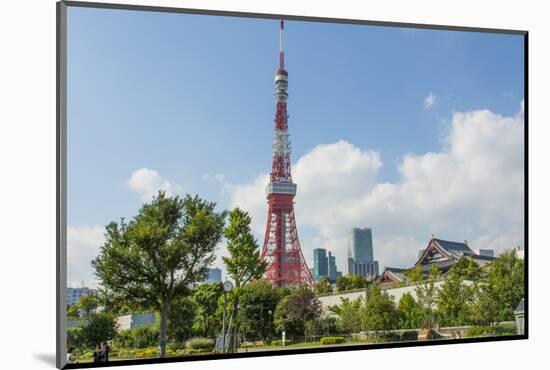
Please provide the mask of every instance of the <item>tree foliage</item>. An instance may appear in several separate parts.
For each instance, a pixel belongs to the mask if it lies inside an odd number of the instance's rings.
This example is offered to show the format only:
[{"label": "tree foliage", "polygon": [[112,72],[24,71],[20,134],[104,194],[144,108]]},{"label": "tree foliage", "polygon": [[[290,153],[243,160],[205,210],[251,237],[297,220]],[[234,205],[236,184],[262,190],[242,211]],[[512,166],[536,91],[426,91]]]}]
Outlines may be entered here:
[{"label": "tree foliage", "polygon": [[[232,302],[231,321],[233,325],[230,329],[232,334],[238,331],[239,325],[238,319],[239,303],[239,299],[241,287],[254,279],[259,279],[263,274],[267,266],[267,261],[260,261],[260,252],[259,247],[250,229],[251,218],[246,211],[236,208],[229,213],[229,221],[227,226],[224,231],[224,235],[227,240],[227,248],[230,254],[229,257],[222,257],[223,261],[226,265],[228,274],[233,280],[235,284],[235,288],[232,294]],[[230,338],[234,338],[233,334]]]},{"label": "tree foliage", "polygon": [[92,263],[102,287],[112,298],[133,308],[144,309],[154,309],[160,312],[160,356],[164,358],[166,351],[167,329],[169,311],[173,299],[188,294],[188,285],[204,279],[209,267],[215,258],[214,251],[222,236],[225,216],[225,212],[215,213],[215,203],[205,201],[196,196],[187,195],[183,200],[179,196],[169,197],[163,192],[159,192],[150,203],[144,204],[133,219],[127,224],[123,219],[118,223],[113,222],[106,226],[106,241],[98,256]]},{"label": "tree foliage", "polygon": [[229,220],[228,225],[224,231],[224,235],[227,240],[227,246],[230,256],[222,258],[226,266],[229,276],[234,280],[236,290],[251,280],[260,278],[265,271],[268,262],[260,261],[260,252],[259,247],[250,229],[251,219],[247,212],[235,207],[229,214]]},{"label": "tree foliage", "polygon": [[453,266],[446,275],[443,283],[440,287],[436,298],[438,315],[440,324],[452,326],[465,325],[468,323],[471,317],[471,308],[474,302],[474,287],[481,277],[481,269],[479,265],[470,258],[465,257],[461,257]]},{"label": "tree foliage", "polygon": [[170,307],[168,325],[168,339],[173,342],[181,343],[187,339],[193,336],[193,326],[199,307],[197,303],[189,296],[181,296],[173,299]]},{"label": "tree foliage", "polygon": [[333,288],[329,278],[327,277],[322,277],[317,283],[315,286],[315,292],[318,294],[329,294],[333,292]]},{"label": "tree foliage", "polygon": [[422,327],[424,316],[424,311],[422,307],[417,303],[410,292],[406,292],[408,293],[403,294],[398,304],[397,311],[399,316],[400,324],[400,329],[414,329]]},{"label": "tree foliage", "polygon": [[289,335],[296,335],[305,336],[306,322],[312,320],[318,319],[321,314],[321,304],[311,289],[306,286],[301,286],[292,291],[290,295],[284,297],[278,304],[275,311],[275,327],[277,332],[280,333],[284,330]]},{"label": "tree foliage", "polygon": [[88,347],[93,347],[98,345],[99,343],[111,340],[116,336],[116,331],[117,325],[113,316],[107,313],[91,313],[88,317],[81,329],[79,333],[81,343]]},{"label": "tree foliage", "polygon": [[377,284],[374,284],[369,287],[367,296],[362,310],[363,326],[366,330],[383,331],[394,329],[398,326],[399,318],[393,300],[387,295],[383,293]]},{"label": "tree foliage", "polygon": [[213,284],[202,284],[193,290],[193,298],[196,304],[196,311],[203,337],[209,337],[214,335],[213,329],[216,327],[215,319],[215,315],[218,304],[218,300],[223,291],[221,283],[215,283]]},{"label": "tree foliage", "polygon": [[441,272],[438,266],[434,264],[427,275],[423,275],[422,267],[418,266],[414,269],[408,271],[407,274],[409,278],[415,284],[415,291],[418,303],[419,303],[423,310],[424,317],[422,326],[431,327],[433,326],[435,317],[434,310],[436,308],[438,289],[435,284],[440,279]]},{"label": "tree foliage", "polygon": [[264,339],[272,337],[273,333],[273,319],[276,307],[283,294],[283,290],[275,287],[271,284],[261,281],[255,281],[242,287],[240,294],[240,300],[239,321],[248,338],[255,339]]},{"label": "tree foliage", "polygon": [[503,253],[490,264],[488,270],[486,291],[494,302],[497,309],[496,315],[494,321],[514,320],[514,311],[518,304],[525,294],[525,281],[524,260],[517,258],[515,250],[511,250]]},{"label": "tree foliage", "polygon": [[329,307],[329,311],[337,315],[336,325],[339,331],[343,333],[356,333],[362,330],[362,317],[361,315],[363,307],[363,300],[361,297],[351,300],[345,297],[341,297],[341,301],[340,305],[336,305]]},{"label": "tree foliage", "polygon": [[366,288],[371,284],[364,277],[357,275],[352,275],[350,276],[341,276],[337,278],[336,283],[337,292],[341,292],[351,290]]}]

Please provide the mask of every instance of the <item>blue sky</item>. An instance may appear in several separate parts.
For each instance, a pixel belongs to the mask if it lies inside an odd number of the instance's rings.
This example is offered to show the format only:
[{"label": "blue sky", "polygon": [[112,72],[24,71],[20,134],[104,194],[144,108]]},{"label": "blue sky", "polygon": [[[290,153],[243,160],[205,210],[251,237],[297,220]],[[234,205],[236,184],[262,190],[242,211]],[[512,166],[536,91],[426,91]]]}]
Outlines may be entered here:
[{"label": "blue sky", "polygon": [[[224,174],[223,182],[232,185],[249,183],[270,169],[274,111],[273,76],[278,60],[278,20],[273,20],[68,7],[68,223],[75,226],[104,225],[112,220],[133,215],[142,202],[140,196],[131,190],[128,180],[133,171],[143,168],[154,169],[180,193],[197,193],[228,208],[232,203],[219,182],[205,179],[205,175]],[[383,164],[375,176],[380,183],[399,183],[399,166],[406,154],[420,155],[443,150],[454,113],[485,109],[503,116],[515,116],[523,98],[523,36],[407,29],[354,25],[286,21],[285,26],[286,67],[289,72],[289,129],[293,146],[293,162],[321,144],[330,144],[343,140],[362,150],[377,152]],[[432,93],[434,104],[426,108],[424,101]],[[315,238],[314,229],[307,231],[308,237]]]}]

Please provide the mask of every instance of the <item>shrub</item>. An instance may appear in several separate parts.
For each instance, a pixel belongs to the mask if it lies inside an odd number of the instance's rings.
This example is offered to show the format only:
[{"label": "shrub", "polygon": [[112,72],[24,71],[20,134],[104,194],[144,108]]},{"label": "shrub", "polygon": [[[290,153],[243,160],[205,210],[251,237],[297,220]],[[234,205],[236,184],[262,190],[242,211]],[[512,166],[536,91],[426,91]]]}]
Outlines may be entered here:
[{"label": "shrub", "polygon": [[198,338],[193,338],[188,341],[187,342],[187,348],[191,350],[199,350],[212,351],[214,347],[214,344],[212,340],[207,338],[200,338],[196,337]]},{"label": "shrub", "polygon": [[344,343],[345,341],[344,337],[323,337],[320,339],[320,343],[323,345],[337,344]]},{"label": "shrub", "polygon": [[515,325],[500,325],[498,326],[479,326],[468,328],[465,333],[466,337],[494,336],[509,335],[515,335]]},{"label": "shrub", "polygon": [[210,353],[211,351],[212,350],[204,349],[189,349],[188,352],[188,354],[201,354]]},{"label": "shrub", "polygon": [[157,349],[155,348],[148,348],[140,351],[136,351],[134,355],[137,358],[149,358],[158,357],[159,353]]},{"label": "shrub", "polygon": [[185,343],[183,342],[169,342],[167,346],[169,350],[176,351],[181,350],[185,348]]},{"label": "shrub", "polygon": [[117,335],[115,339],[115,345],[126,348],[145,348],[153,346],[158,346],[159,340],[159,327],[152,325],[154,326],[147,326],[141,327],[120,331]]},{"label": "shrub", "polygon": [[[281,346],[283,345],[282,340],[272,340],[271,342],[271,346]],[[292,340],[285,340],[285,345],[291,344],[292,342]]]}]

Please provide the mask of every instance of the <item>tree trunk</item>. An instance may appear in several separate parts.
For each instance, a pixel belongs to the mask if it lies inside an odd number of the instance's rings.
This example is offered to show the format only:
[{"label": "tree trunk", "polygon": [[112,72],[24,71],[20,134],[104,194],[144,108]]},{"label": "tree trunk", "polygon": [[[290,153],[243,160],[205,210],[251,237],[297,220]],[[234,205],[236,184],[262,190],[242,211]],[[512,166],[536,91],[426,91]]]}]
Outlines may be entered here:
[{"label": "tree trunk", "polygon": [[233,299],[233,307],[231,319],[230,340],[230,352],[233,353],[233,352],[236,348],[236,336],[238,331],[237,320],[238,313],[239,297],[236,293]]},{"label": "tree trunk", "polygon": [[166,299],[162,305],[160,315],[160,335],[159,342],[160,352],[159,357],[164,358],[166,355],[167,333],[168,320],[169,310],[169,303]]}]

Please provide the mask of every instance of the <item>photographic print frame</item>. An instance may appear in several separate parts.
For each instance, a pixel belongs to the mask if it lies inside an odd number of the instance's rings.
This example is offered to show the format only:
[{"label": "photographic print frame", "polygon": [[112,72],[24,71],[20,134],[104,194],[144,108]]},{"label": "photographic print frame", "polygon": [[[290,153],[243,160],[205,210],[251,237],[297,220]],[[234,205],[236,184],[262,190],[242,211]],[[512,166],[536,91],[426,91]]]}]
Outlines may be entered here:
[{"label": "photographic print frame", "polygon": [[76,363],[66,364],[65,356],[67,348],[66,328],[67,304],[65,291],[67,286],[67,162],[67,8],[97,8],[146,12],[161,12],[248,18],[293,21],[318,22],[404,28],[472,32],[509,35],[522,35],[524,44],[524,88],[523,92],[524,116],[524,179],[525,183],[524,214],[524,269],[528,272],[528,232],[527,201],[528,147],[527,143],[528,121],[527,59],[528,35],[526,31],[484,29],[380,22],[292,16],[275,14],[256,14],[248,13],[208,11],[189,9],[154,7],[114,4],[74,2],[69,1],[57,3],[58,19],[58,59],[57,63],[58,84],[57,88],[58,122],[58,212],[57,216],[58,228],[58,252],[57,256],[58,266],[57,270],[58,276],[57,284],[58,298],[58,344],[58,367],[71,368],[171,362],[258,356],[267,356],[291,354],[357,350],[384,348],[492,341],[528,338],[528,303],[527,274],[525,274],[524,310],[525,314],[525,330],[523,334],[498,337],[482,337],[394,343],[380,343],[358,344],[350,346],[284,349],[284,351],[265,351],[224,354],[220,353],[207,355],[187,355],[183,357],[173,357],[119,360],[101,364],[85,363]]}]

